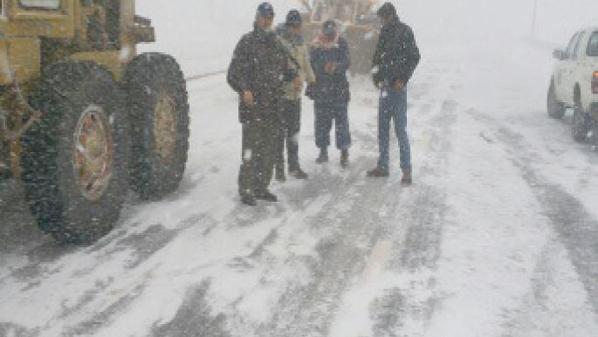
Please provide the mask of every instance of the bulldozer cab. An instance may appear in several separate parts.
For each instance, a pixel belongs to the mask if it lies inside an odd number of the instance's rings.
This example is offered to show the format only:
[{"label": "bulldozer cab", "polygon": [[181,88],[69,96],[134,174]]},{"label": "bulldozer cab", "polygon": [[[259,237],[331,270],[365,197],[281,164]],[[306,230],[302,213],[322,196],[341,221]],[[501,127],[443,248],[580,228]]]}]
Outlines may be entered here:
[{"label": "bulldozer cab", "polygon": [[137,42],[154,42],[154,33],[149,20],[135,16],[134,0],[0,0],[1,13],[0,20],[0,55],[6,61],[0,64],[0,85],[8,85],[15,80],[20,83],[36,79],[44,65],[68,58],[83,61],[93,61],[105,66],[118,78],[122,73],[122,65],[128,63],[135,55]]},{"label": "bulldozer cab", "polygon": [[356,4],[352,1],[340,2],[322,1],[318,1],[313,3],[313,10],[311,18],[311,22],[320,22],[332,19],[338,20],[344,22],[352,22],[353,20],[356,8]]},{"label": "bulldozer cab", "polygon": [[135,15],[135,0],[0,0],[0,163],[10,163],[12,174],[19,175],[19,158],[21,153],[18,139],[34,122],[34,114],[27,101],[29,94],[41,77],[42,69],[52,64],[63,61],[73,61],[90,62],[101,66],[110,72],[115,80],[121,80],[127,65],[137,55],[136,44],[143,42],[154,42],[154,30],[149,20]]},{"label": "bulldozer cab", "polygon": [[309,22],[323,22],[327,20],[334,20],[349,24],[358,24],[362,21],[364,17],[369,16],[371,10],[377,1],[369,0],[304,0],[302,3],[309,13]]}]

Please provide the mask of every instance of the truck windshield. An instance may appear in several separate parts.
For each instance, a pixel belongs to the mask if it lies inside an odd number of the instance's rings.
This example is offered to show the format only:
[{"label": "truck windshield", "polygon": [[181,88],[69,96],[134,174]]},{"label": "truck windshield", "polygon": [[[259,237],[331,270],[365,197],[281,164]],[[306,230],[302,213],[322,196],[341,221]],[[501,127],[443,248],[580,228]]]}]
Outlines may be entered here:
[{"label": "truck windshield", "polygon": [[587,52],[588,56],[598,56],[598,31],[595,31],[590,38],[588,46],[588,50]]},{"label": "truck windshield", "polygon": [[27,8],[44,9],[55,10],[60,9],[60,0],[20,0],[20,4],[24,7]]}]

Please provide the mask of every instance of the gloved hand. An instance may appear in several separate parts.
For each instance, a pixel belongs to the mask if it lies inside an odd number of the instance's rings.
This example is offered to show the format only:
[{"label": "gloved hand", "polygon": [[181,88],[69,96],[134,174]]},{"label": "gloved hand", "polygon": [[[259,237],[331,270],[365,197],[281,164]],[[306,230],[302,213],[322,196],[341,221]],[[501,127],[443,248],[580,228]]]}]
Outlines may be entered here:
[{"label": "gloved hand", "polygon": [[292,82],[293,86],[293,90],[294,89],[296,93],[300,93],[303,87],[303,81],[301,77],[297,76]]},{"label": "gloved hand", "polygon": [[298,71],[294,69],[290,68],[286,70],[283,75],[283,81],[286,82],[291,82],[296,78],[298,77]]},{"label": "gloved hand", "polygon": [[325,65],[324,69],[327,74],[332,75],[335,71],[337,67],[337,66],[336,62],[327,62]]}]

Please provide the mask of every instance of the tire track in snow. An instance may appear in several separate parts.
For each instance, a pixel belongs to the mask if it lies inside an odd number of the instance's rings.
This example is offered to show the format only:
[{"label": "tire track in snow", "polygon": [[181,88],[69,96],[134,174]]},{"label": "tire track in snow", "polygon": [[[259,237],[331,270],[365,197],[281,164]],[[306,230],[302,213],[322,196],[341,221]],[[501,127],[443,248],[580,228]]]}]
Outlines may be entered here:
[{"label": "tire track in snow", "polygon": [[503,126],[499,131],[502,141],[511,146],[512,161],[522,172],[523,177],[543,207],[545,216],[549,219],[560,240],[568,250],[570,258],[588,294],[588,302],[593,306],[594,310],[598,315],[598,265],[598,221],[586,209],[582,202],[559,186],[542,177],[532,166],[531,155],[523,143],[523,136]]},{"label": "tire track in snow", "polygon": [[[274,310],[274,320],[258,329],[258,336],[327,336],[335,333],[332,326],[348,291],[360,280],[367,283],[376,279],[387,268],[400,275],[413,280],[430,274],[439,256],[442,231],[443,196],[439,189],[424,185],[416,185],[408,192],[402,189],[397,178],[391,178],[386,182],[368,180],[362,185],[354,177],[343,182],[355,186],[349,195],[353,197],[349,214],[338,213],[334,208],[348,194],[334,192],[335,196],[309,224],[314,228],[337,217],[343,225],[337,231],[319,244],[320,260],[312,266],[312,281],[306,285],[290,285]],[[412,298],[423,288],[427,290],[435,284],[432,278],[427,279],[413,289],[388,288],[381,296],[373,298],[363,314],[372,318],[376,336],[392,335],[404,325],[406,320],[422,318],[418,313],[426,312],[426,317],[430,317],[434,301],[432,294],[423,300]],[[433,115],[423,114],[430,129],[423,147],[429,152],[424,164],[419,169],[422,176],[439,174],[438,168],[445,164],[450,147],[450,127],[456,120],[456,101],[446,100],[438,103]],[[371,143],[376,141],[370,134],[355,132],[354,136],[364,142]],[[431,102],[426,102],[425,110],[431,111]],[[359,180],[364,179],[360,168]],[[406,318],[400,314],[407,311]],[[394,259],[389,255],[395,253]]]},{"label": "tire track in snow", "polygon": [[542,208],[544,216],[548,219],[559,240],[567,250],[569,259],[575,270],[587,293],[587,300],[598,317],[598,263],[598,220],[590,213],[579,199],[566,191],[562,187],[546,178],[534,167],[534,163],[542,159],[539,153],[535,152],[522,134],[513,130],[491,116],[478,111],[469,111],[470,115],[476,120],[497,130],[496,135],[500,142],[506,145],[512,163],[521,171],[522,177],[536,197]]},{"label": "tire track in snow", "polygon": [[[361,164],[358,171],[345,183],[356,186],[347,189],[351,196],[358,196],[350,200],[350,212],[339,211],[339,205],[342,209],[347,193],[336,193],[332,200],[323,207],[321,212],[309,220],[309,226],[316,228],[331,223],[335,226],[331,234],[320,241],[317,248],[319,256],[317,263],[311,268],[311,281],[306,285],[290,285],[274,310],[274,316],[271,322],[259,328],[257,332],[259,336],[327,336],[333,318],[342,296],[350,284],[352,276],[358,274],[365,266],[365,257],[369,255],[375,243],[382,234],[381,220],[378,212],[380,205],[387,203],[399,203],[400,187],[395,183],[385,187],[382,182],[370,184],[358,184],[357,179],[362,180],[365,166]],[[340,221],[330,221],[335,219]]]},{"label": "tire track in snow", "polygon": [[[439,300],[434,290],[436,282],[434,275],[441,253],[442,233],[445,215],[447,210],[445,193],[438,186],[417,186],[416,192],[407,198],[399,208],[396,216],[407,224],[403,238],[395,237],[395,252],[387,264],[387,272],[397,285],[385,289],[370,305],[370,316],[374,322],[372,329],[373,335],[377,337],[394,336],[422,336]],[[446,169],[449,154],[452,150],[451,139],[452,127],[457,121],[456,111],[459,105],[453,100],[447,99],[441,102],[436,113],[430,116],[426,123],[433,127],[429,134],[427,144],[430,158],[420,169],[423,176],[442,176]]]}]

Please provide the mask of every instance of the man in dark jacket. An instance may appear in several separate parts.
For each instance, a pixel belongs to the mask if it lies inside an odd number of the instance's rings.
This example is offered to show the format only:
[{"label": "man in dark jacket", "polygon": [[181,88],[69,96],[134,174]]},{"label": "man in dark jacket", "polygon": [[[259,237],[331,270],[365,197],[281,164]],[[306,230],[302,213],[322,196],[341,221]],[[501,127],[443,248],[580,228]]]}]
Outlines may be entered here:
[{"label": "man in dark jacket", "polygon": [[407,122],[407,85],[420,60],[420,54],[411,28],[400,21],[395,8],[391,3],[387,2],[379,8],[377,15],[383,21],[383,26],[375,53],[373,63],[375,71],[373,77],[374,83],[380,90],[378,125],[379,157],[377,167],[367,172],[369,177],[387,177],[389,173],[389,135],[390,121],[394,118],[394,128],[399,142],[401,167],[403,174],[401,183],[407,185],[412,184],[412,171],[410,147],[408,135],[406,130]]},{"label": "man in dark jacket", "polygon": [[280,43],[271,28],[274,15],[272,5],[266,2],[259,5],[253,31],[244,35],[236,46],[231,63],[229,67],[227,79],[229,84],[240,95],[239,110],[239,119],[242,124],[242,162],[239,175],[239,191],[242,203],[252,206],[256,205],[256,200],[277,201],[277,197],[268,190],[272,176],[276,146],[276,141],[279,130],[279,119],[278,115],[285,82],[290,82],[295,79],[296,73],[291,66],[288,53]]},{"label": "man in dark jacket", "polygon": [[322,31],[315,39],[312,44],[311,59],[312,67],[316,75],[316,83],[309,88],[309,96],[314,100],[316,145],[321,150],[316,163],[324,163],[328,161],[328,153],[327,149],[330,144],[330,133],[333,121],[335,123],[336,139],[336,146],[341,152],[341,166],[348,166],[349,150],[351,143],[351,137],[348,118],[348,103],[350,99],[349,85],[346,74],[350,66],[350,58],[348,45],[345,39],[340,36],[334,21],[326,21],[323,25]]}]

